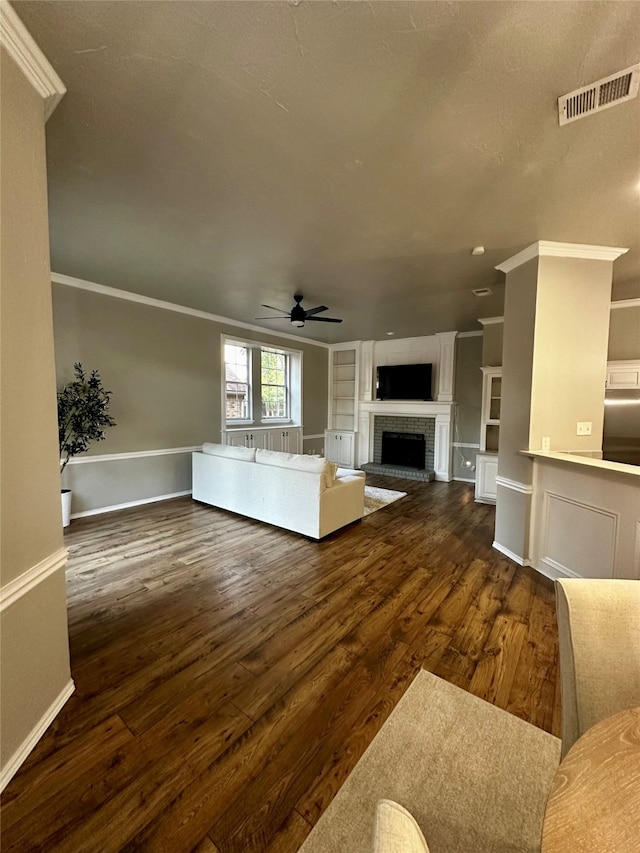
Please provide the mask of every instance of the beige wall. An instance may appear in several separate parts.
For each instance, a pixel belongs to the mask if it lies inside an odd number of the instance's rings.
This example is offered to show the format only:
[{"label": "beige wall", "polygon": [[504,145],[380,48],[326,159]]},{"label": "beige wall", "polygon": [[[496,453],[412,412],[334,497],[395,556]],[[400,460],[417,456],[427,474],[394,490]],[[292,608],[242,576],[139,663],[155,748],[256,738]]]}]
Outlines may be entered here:
[{"label": "beige wall", "polygon": [[502,356],[503,348],[503,337],[504,323],[491,323],[483,325],[482,362],[482,366],[490,366],[497,367],[503,364]]},{"label": "beige wall", "polygon": [[640,359],[640,305],[613,309],[610,313],[610,320],[608,354],[608,360],[627,360]]},{"label": "beige wall", "polygon": [[[453,432],[452,442],[479,445],[481,410],[482,386],[481,362],[483,346],[483,336],[479,335],[471,337],[456,337],[455,396],[456,405],[455,410],[456,428]],[[474,472],[462,465],[465,458],[475,464],[477,449],[453,447],[452,477],[474,481]]]},{"label": "beige wall", "polygon": [[[64,581],[64,556],[61,517],[49,259],[43,101],[2,48],[1,64],[1,259],[1,383],[2,395],[0,455],[1,463],[2,666],[1,703],[1,758],[6,781],[7,766],[13,766],[42,720],[70,686],[70,676]],[[12,582],[33,570],[34,584],[12,598],[17,586]],[[52,568],[53,574],[42,575],[44,567]]]},{"label": "beige wall", "polygon": [[509,273],[505,295],[505,309],[502,393],[499,456],[499,475],[523,484],[530,483],[531,462],[518,453],[528,448],[530,419],[538,272],[537,257]]},{"label": "beige wall", "polygon": [[[107,430],[105,440],[95,444],[78,459],[86,460],[108,454],[189,447],[220,440],[221,416],[222,334],[303,351],[303,421],[305,434],[321,434],[326,426],[327,413],[328,349],[218,322],[70,286],[53,284],[56,367],[59,387],[72,377],[74,362],[80,361],[86,369],[99,369],[105,387],[113,392],[111,412],[118,425]],[[191,488],[191,460],[189,452],[106,462],[83,462],[66,467],[64,484],[73,490],[73,514],[185,491]]]},{"label": "beige wall", "polygon": [[[612,272],[612,262],[575,258],[541,257],[539,263],[538,290],[529,442],[528,449],[541,449],[541,436],[550,436],[551,450],[601,453],[603,420]],[[592,422],[591,436],[576,436],[577,421]]]}]

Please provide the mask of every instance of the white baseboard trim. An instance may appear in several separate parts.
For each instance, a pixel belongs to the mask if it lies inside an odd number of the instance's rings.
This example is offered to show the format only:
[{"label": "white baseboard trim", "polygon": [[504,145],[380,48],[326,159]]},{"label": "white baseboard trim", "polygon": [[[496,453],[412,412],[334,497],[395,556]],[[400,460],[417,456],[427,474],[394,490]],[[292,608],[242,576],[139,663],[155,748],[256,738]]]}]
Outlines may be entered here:
[{"label": "white baseboard trim", "polygon": [[519,565],[524,567],[528,567],[532,565],[528,559],[521,557],[494,540],[492,544],[492,547],[515,562]]},{"label": "white baseboard trim", "polygon": [[576,573],[554,560],[548,557],[541,559],[538,563],[532,566],[538,571],[553,580],[566,577],[569,578],[581,578],[582,576]]},{"label": "white baseboard trim", "polygon": [[45,558],[40,562],[10,582],[0,589],[0,613],[39,584],[48,577],[65,566],[68,555],[67,548],[62,548]]},{"label": "white baseboard trim", "polygon": [[475,479],[464,478],[460,477],[453,477],[453,480],[457,482],[462,482],[471,484],[475,484]]},{"label": "white baseboard trim", "polygon": [[76,686],[71,678],[63,689],[25,739],[21,745],[2,768],[0,772],[0,793],[5,788],[36,745],[74,691]]},{"label": "white baseboard trim", "polygon": [[77,513],[71,514],[71,519],[81,518],[135,507],[185,496],[192,494],[192,489],[183,491],[152,497],[124,503],[97,508]]}]

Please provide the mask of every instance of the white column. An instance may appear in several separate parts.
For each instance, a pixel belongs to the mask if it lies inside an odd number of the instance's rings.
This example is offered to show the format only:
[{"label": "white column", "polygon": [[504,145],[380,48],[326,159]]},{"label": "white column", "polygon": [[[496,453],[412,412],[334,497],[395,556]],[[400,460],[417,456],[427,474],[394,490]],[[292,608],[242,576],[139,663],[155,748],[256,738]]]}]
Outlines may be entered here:
[{"label": "white column", "polygon": [[455,368],[455,340],[457,335],[457,331],[441,333],[436,334],[439,344],[438,385],[438,389],[436,398],[438,402],[453,402],[454,396]]}]

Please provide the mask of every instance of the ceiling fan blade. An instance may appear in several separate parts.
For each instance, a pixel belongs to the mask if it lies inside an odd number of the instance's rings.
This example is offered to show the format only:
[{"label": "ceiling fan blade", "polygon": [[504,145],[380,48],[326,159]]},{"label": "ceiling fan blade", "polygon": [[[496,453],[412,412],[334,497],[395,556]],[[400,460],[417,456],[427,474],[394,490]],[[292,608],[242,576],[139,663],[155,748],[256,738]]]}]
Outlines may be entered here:
[{"label": "ceiling fan blade", "polygon": [[285,316],[289,316],[290,312],[284,309],[264,304],[260,306],[263,307],[283,313]]},{"label": "ceiling fan blade", "polygon": [[340,323],[344,321],[341,319],[324,317],[308,316],[307,315],[306,320],[311,321],[325,322],[334,323]]},{"label": "ceiling fan blade", "polygon": [[318,313],[328,310],[328,307],[323,305],[309,310],[306,310],[306,316],[309,317]]},{"label": "ceiling fan blade", "polygon": [[254,318],[254,320],[266,320],[277,319],[282,320],[280,319],[290,320],[289,315],[285,315],[281,316],[259,317]]}]

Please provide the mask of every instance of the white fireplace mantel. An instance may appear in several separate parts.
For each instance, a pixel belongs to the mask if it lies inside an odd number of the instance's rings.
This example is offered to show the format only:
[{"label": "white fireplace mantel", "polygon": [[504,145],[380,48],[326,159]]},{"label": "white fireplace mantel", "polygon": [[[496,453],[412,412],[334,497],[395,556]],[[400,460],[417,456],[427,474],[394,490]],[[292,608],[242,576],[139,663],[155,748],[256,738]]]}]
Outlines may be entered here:
[{"label": "white fireplace mantel", "polygon": [[449,482],[452,478],[451,461],[451,428],[454,403],[429,401],[386,401],[364,401],[359,403],[359,423],[358,464],[362,465],[373,461],[374,425],[374,416],[401,417],[426,417],[435,419],[434,467],[436,480]]}]

